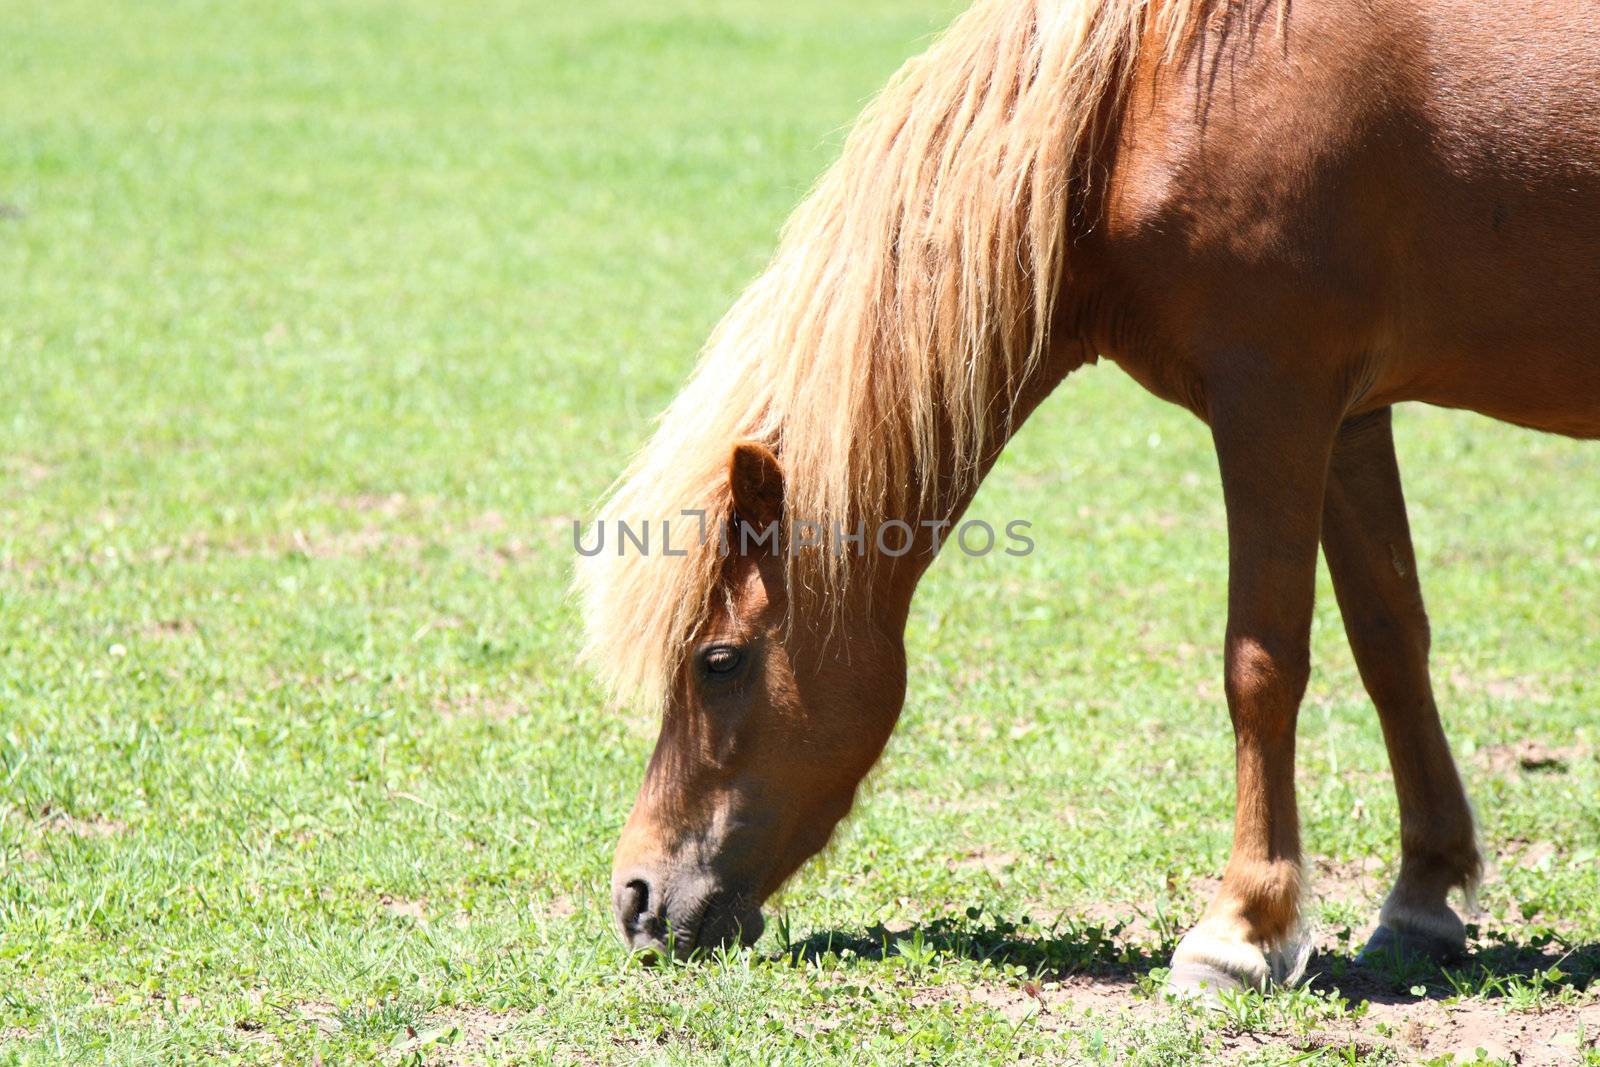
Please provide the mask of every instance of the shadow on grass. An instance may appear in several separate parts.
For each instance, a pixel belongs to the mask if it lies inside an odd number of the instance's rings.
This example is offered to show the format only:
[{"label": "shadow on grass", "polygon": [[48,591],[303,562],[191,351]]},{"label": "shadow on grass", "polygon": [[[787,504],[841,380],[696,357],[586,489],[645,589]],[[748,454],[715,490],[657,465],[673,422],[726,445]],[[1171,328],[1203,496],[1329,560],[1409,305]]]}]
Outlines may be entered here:
[{"label": "shadow on grass", "polygon": [[[1137,985],[1157,969],[1165,968],[1177,943],[1176,936],[1141,940],[1126,935],[1123,924],[1106,925],[1066,918],[1046,928],[1028,920],[987,919],[974,907],[963,917],[943,917],[893,930],[878,924],[859,930],[825,930],[796,941],[785,940],[778,956],[796,965],[825,959],[882,961],[898,956],[922,965],[944,958],[991,962],[999,967],[1022,966],[1031,979],[1045,981],[1084,976],[1109,985]],[[1572,943],[1546,931],[1518,939],[1498,930],[1482,936],[1471,927],[1473,947],[1460,959],[1443,965],[1417,958],[1390,956],[1362,960],[1344,932],[1338,949],[1318,951],[1308,966],[1304,985],[1312,991],[1338,995],[1350,1001],[1397,1004],[1462,996],[1529,1002],[1529,1006],[1570,991],[1583,992],[1600,976],[1600,943]]]},{"label": "shadow on grass", "polygon": [[1307,969],[1306,985],[1315,990],[1336,992],[1350,1000],[1390,1004],[1464,996],[1526,1001],[1530,1006],[1569,991],[1581,994],[1600,976],[1600,943],[1569,942],[1546,930],[1520,939],[1500,930],[1481,935],[1469,925],[1469,951],[1459,959],[1443,963],[1389,953],[1364,960],[1352,951],[1319,952]]},{"label": "shadow on grass", "polygon": [[779,954],[795,965],[828,957],[880,961],[898,956],[923,964],[941,958],[987,961],[999,967],[1023,966],[1031,978],[1056,981],[1075,975],[1089,975],[1110,983],[1135,984],[1152,970],[1165,967],[1177,940],[1140,943],[1123,936],[1126,927],[1119,923],[1110,926],[1066,918],[1046,928],[1025,917],[1015,922],[1004,918],[984,919],[975,907],[963,917],[945,917],[892,930],[878,924],[859,931],[827,930],[785,945]]}]

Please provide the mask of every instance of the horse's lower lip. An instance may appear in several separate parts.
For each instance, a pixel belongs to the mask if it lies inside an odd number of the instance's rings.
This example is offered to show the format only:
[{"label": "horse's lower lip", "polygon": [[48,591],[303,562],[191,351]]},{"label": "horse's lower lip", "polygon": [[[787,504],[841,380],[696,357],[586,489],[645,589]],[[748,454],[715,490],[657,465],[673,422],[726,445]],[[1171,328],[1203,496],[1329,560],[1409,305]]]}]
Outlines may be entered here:
[{"label": "horse's lower lip", "polygon": [[698,908],[689,921],[660,928],[654,927],[642,935],[635,935],[628,946],[638,954],[667,956],[669,943],[677,959],[686,959],[696,952],[709,952],[721,947],[735,944],[752,945],[764,931],[764,919],[758,907],[737,915],[737,909],[720,910],[722,894],[714,894]]}]

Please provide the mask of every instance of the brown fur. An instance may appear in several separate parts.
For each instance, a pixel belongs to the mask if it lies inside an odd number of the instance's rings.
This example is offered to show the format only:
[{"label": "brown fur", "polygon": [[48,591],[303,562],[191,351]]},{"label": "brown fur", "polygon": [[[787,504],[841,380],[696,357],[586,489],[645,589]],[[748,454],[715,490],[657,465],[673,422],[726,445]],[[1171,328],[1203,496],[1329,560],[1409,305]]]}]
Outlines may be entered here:
[{"label": "brown fur", "polygon": [[[756,508],[777,480],[780,512],[807,518],[958,517],[994,455],[1043,396],[1083,360],[1104,354],[1154,393],[1189,408],[1213,430],[1231,540],[1225,683],[1238,752],[1235,844],[1220,893],[1175,960],[1179,972],[1262,982],[1298,923],[1300,846],[1293,783],[1295,718],[1307,678],[1316,554],[1325,551],[1357,663],[1380,714],[1400,796],[1402,871],[1382,922],[1449,948],[1460,936],[1445,894],[1478,876],[1471,817],[1427,681],[1428,634],[1388,423],[1390,406],[1407,399],[1463,408],[1553,432],[1600,437],[1600,47],[1581,7],[1298,0],[1292,5],[984,0],[870,109],[839,164],[791,224],[774,266],[736,311],[616,502],[672,508],[710,500],[725,522],[742,492]],[[668,922],[701,944],[754,930],[758,903],[825,841],[893,727],[904,689],[903,625],[915,584],[934,554],[927,537],[903,560],[700,558],[667,578],[641,564],[611,565],[588,580],[596,649],[624,683],[657,683],[666,698],[662,738],[617,856],[618,912],[634,944],[654,944]],[[697,656],[718,643],[741,649],[749,662],[731,687],[702,673]],[[733,465],[732,448],[747,437],[765,447]]]}]

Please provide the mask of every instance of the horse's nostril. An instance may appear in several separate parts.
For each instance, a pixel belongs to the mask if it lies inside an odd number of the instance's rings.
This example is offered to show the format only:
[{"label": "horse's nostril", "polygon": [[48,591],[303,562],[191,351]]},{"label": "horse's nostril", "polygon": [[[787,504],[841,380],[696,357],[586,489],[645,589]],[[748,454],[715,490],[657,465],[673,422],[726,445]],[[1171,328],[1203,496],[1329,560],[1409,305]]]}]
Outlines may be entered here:
[{"label": "horse's nostril", "polygon": [[650,904],[650,884],[642,879],[635,879],[626,883],[619,894],[617,902],[618,917],[625,931],[630,934],[638,932],[641,918],[649,912]]}]

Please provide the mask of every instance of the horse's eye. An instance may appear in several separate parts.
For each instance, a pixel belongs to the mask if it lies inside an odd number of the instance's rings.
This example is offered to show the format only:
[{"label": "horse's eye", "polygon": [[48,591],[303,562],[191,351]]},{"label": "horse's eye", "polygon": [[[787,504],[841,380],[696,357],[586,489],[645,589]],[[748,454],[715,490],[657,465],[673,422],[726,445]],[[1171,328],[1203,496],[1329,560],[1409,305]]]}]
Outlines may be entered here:
[{"label": "horse's eye", "polygon": [[714,675],[725,675],[737,669],[742,659],[742,651],[733,645],[713,645],[702,653],[702,662],[706,673]]}]

